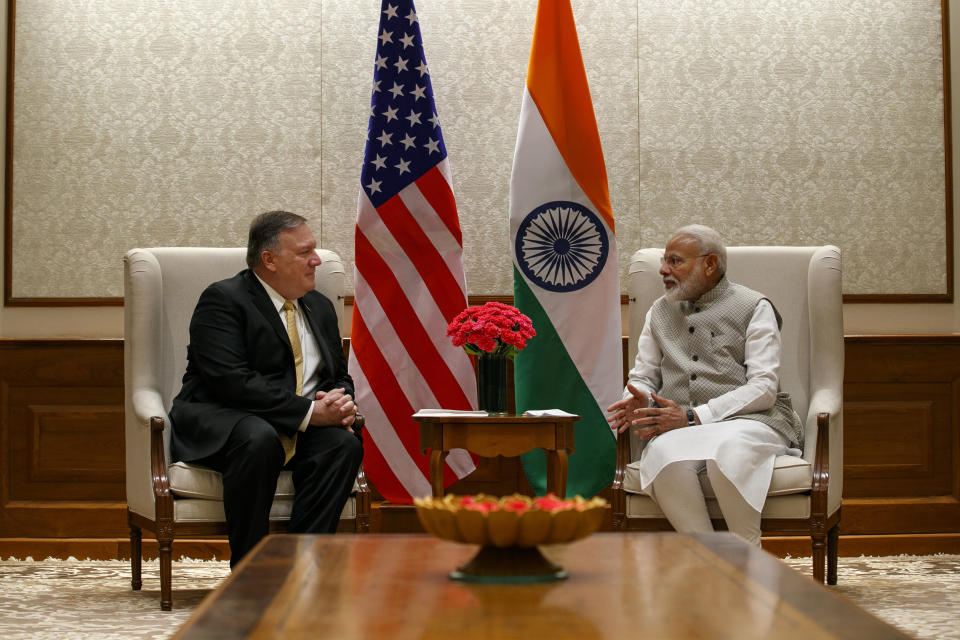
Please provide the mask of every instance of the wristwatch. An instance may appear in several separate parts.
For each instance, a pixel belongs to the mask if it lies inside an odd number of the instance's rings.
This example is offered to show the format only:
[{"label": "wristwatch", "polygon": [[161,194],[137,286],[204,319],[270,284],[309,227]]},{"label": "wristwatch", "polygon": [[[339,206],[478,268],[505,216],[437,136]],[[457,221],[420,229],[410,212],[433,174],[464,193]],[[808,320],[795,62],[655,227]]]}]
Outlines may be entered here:
[{"label": "wristwatch", "polygon": [[688,408],[686,412],[687,422],[688,420],[688,426],[694,426],[696,423],[696,416],[692,408]]}]

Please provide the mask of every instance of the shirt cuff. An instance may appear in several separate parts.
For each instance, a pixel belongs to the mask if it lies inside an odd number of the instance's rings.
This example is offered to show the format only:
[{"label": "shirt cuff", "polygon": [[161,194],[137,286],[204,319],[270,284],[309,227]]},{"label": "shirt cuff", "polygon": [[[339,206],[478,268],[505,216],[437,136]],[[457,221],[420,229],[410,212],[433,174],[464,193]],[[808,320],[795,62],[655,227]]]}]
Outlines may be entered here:
[{"label": "shirt cuff", "polygon": [[304,432],[309,424],[309,420],[313,412],[314,402],[312,401],[309,406],[308,411],[301,422],[298,428],[299,431]]},{"label": "shirt cuff", "polygon": [[695,407],[691,407],[694,411],[701,424],[711,423],[716,421],[712,413],[707,404],[703,404]]}]

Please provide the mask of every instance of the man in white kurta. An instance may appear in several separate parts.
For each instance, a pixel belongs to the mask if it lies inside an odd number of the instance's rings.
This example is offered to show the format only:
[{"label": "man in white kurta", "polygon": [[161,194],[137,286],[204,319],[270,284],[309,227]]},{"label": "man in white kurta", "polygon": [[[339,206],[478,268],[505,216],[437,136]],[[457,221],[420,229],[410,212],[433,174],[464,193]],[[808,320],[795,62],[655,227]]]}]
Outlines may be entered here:
[{"label": "man in white kurta", "polygon": [[797,454],[803,438],[802,426],[787,395],[779,390],[780,342],[780,317],[772,303],[761,294],[726,280],[726,249],[719,235],[711,228],[692,224],[677,231],[667,243],[661,269],[666,294],[651,306],[638,342],[638,354],[622,400],[608,408],[610,425],[622,434],[629,429],[647,442],[639,461],[630,463],[640,471],[641,488],[656,501],[677,532],[713,531],[698,474],[705,469],[729,530],[755,545],[760,545],[760,515],[771,479],[775,456],[787,453]]}]

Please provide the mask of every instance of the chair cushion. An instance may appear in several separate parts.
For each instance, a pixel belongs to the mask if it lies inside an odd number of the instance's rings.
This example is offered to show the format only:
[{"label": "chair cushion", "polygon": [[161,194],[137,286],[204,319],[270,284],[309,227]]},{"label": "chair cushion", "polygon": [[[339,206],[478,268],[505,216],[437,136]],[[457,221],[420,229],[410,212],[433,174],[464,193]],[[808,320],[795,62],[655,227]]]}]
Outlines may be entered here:
[{"label": "chair cushion", "polygon": [[[168,478],[171,493],[178,498],[188,498],[211,501],[223,501],[223,487],[221,473],[200,465],[178,462],[168,466]],[[275,495],[276,499],[292,500],[294,493],[292,477],[292,471],[282,471],[279,477]],[[355,480],[353,492],[357,491],[358,487]]]},{"label": "chair cushion", "polygon": [[[226,521],[222,501],[203,499],[182,498],[174,501],[174,521],[179,523],[188,522],[221,522]],[[278,521],[289,520],[293,503],[292,499],[277,499],[271,504],[270,519]],[[340,519],[356,519],[356,498],[352,495],[347,501],[340,515]]]},{"label": "chair cushion", "polygon": [[[810,499],[807,495],[795,493],[786,495],[770,496],[766,501],[761,514],[763,518],[796,519],[806,519],[810,517]],[[642,494],[627,494],[625,513],[628,518],[660,519],[664,517],[662,512],[656,504],[649,496]],[[719,519],[723,516],[715,499],[711,498],[706,502],[710,518]]]},{"label": "chair cushion", "polygon": [[[191,498],[205,500],[223,501],[223,486],[221,474],[214,470],[200,465],[178,462],[168,466],[168,478],[171,492],[177,497]],[[285,499],[292,499],[294,492],[291,471],[282,471],[279,477],[275,497]]]},{"label": "chair cushion", "polygon": [[[773,474],[767,496],[776,496],[794,494],[809,491],[812,486],[812,467],[810,463],[800,457],[783,455],[776,457]],[[624,482],[624,488],[628,493],[646,495],[640,488],[640,475],[637,467],[639,462],[627,464]],[[705,497],[709,499],[714,499],[715,495],[704,470],[699,476]]]}]

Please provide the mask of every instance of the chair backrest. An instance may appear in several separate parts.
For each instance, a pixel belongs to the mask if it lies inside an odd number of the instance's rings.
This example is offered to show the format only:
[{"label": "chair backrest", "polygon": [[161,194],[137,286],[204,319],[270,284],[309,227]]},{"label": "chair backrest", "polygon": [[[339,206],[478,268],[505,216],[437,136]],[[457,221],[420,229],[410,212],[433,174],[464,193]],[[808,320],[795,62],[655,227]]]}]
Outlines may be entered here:
[{"label": "chair backrest", "polygon": [[[149,416],[159,415],[169,422],[167,414],[172,399],[179,390],[185,369],[190,319],[200,295],[209,284],[232,276],[245,268],[246,248],[161,247],[130,250],[124,257],[125,281],[125,366],[127,477],[127,498],[131,509],[152,517],[153,507],[149,459]],[[322,262],[316,270],[316,289],[330,299],[337,312],[339,325],[343,328],[343,297],[345,274],[343,262],[335,252],[317,249]],[[169,428],[164,433],[165,448],[169,462]]]},{"label": "chair backrest", "polygon": [[[783,318],[781,366],[781,388],[791,394],[794,407],[805,426],[804,459],[812,460],[816,439],[816,416],[809,410],[811,398],[817,393],[835,395],[839,407],[842,390],[844,347],[843,339],[840,249],[830,245],[821,247],[751,246],[728,248],[727,275],[730,280],[760,292],[770,299]],[[638,338],[647,312],[653,301],[663,295],[663,284],[659,271],[663,248],[638,250],[632,257],[629,274],[629,315],[630,329],[629,362],[631,367],[636,355]],[[834,442],[831,436],[831,460],[840,458],[842,442]],[[842,419],[839,414],[835,419],[838,423]]]}]

